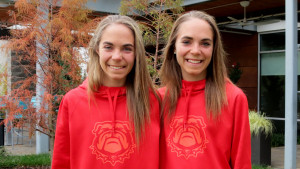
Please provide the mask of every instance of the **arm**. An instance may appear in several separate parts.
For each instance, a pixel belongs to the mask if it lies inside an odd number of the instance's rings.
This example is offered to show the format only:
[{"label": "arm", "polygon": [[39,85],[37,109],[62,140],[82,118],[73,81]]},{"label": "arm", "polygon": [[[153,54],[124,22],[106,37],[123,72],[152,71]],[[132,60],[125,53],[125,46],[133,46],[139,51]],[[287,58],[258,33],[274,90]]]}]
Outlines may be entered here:
[{"label": "arm", "polygon": [[240,92],[235,99],[233,107],[232,105],[232,110],[234,114],[233,131],[232,145],[231,152],[231,165],[232,169],[251,169],[251,139],[249,121],[248,102],[246,97],[244,93]]},{"label": "arm", "polygon": [[69,125],[69,111],[68,106],[67,99],[64,97],[61,102],[59,109],[56,127],[55,140],[53,153],[52,164],[52,169],[69,169],[70,167],[70,146]]}]

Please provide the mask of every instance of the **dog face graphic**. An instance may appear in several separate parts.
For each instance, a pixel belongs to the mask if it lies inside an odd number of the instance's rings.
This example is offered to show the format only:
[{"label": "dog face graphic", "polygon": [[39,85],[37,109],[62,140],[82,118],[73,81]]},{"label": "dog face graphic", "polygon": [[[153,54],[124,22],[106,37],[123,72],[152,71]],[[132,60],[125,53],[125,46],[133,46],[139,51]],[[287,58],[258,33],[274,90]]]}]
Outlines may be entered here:
[{"label": "dog face graphic", "polygon": [[115,123],[111,122],[100,122],[96,123],[92,132],[94,135],[94,139],[92,145],[89,147],[93,150],[92,153],[97,155],[97,159],[101,159],[104,163],[110,163],[114,166],[117,162],[122,163],[124,162],[125,158],[129,158],[131,153],[133,153],[136,146],[133,139],[132,134],[132,130],[130,127],[129,122],[116,121]]},{"label": "dog face graphic", "polygon": [[202,117],[200,116],[189,116],[186,122],[184,121],[184,117],[175,117],[172,121],[170,125],[171,131],[169,136],[167,139],[168,144],[171,148],[171,151],[177,153],[177,156],[183,156],[187,159],[191,156],[192,156],[196,157],[198,153],[203,153],[205,147],[208,142],[207,138],[206,137],[204,129],[206,126]]},{"label": "dog face graphic", "polygon": [[116,123],[115,128],[114,130],[113,127],[111,124],[103,124],[100,128],[98,134],[99,132],[99,137],[97,147],[100,150],[104,152],[112,153],[116,153],[121,151],[127,149],[129,145],[127,140],[128,128],[127,129],[128,126]]}]

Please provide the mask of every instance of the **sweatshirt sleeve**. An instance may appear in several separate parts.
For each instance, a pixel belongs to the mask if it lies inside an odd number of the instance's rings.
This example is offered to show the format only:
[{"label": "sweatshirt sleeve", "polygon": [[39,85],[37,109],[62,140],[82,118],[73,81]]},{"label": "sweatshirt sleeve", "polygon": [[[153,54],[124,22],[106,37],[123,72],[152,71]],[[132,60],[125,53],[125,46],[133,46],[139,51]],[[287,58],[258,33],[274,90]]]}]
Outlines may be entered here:
[{"label": "sweatshirt sleeve", "polygon": [[248,107],[248,103],[247,99],[245,95],[241,90],[236,97],[234,103],[233,107],[234,119],[233,126],[234,124],[233,131],[232,145],[231,154],[231,165],[232,169],[251,169],[251,139],[249,122]]},{"label": "sweatshirt sleeve", "polygon": [[70,169],[70,145],[69,124],[69,110],[67,101],[66,97],[64,97],[61,102],[59,109],[57,120],[55,138],[53,154],[52,163],[52,169]]}]

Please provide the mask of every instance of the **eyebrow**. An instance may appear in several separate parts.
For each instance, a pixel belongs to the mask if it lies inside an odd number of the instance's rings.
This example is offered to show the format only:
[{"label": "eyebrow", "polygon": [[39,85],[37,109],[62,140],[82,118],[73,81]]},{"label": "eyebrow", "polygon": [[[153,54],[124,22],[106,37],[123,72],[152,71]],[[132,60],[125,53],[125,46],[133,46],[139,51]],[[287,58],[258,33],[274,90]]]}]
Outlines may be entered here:
[{"label": "eyebrow", "polygon": [[132,44],[125,44],[122,46],[127,47],[134,47],[134,45]]},{"label": "eyebrow", "polygon": [[[184,36],[180,39],[184,39],[193,40],[193,38],[189,36]],[[213,40],[209,38],[205,38],[200,41],[211,41]]]},{"label": "eyebrow", "polygon": [[114,44],[110,42],[105,42],[107,41],[103,42],[103,44],[112,45]]},{"label": "eyebrow", "polygon": [[[121,46],[130,47],[134,47],[134,45],[129,43],[130,44],[125,44]],[[113,43],[105,41],[106,42],[102,42],[104,43],[102,44],[113,45]]]},{"label": "eyebrow", "polygon": [[187,39],[192,40],[193,38],[188,36],[184,36],[180,39]]}]

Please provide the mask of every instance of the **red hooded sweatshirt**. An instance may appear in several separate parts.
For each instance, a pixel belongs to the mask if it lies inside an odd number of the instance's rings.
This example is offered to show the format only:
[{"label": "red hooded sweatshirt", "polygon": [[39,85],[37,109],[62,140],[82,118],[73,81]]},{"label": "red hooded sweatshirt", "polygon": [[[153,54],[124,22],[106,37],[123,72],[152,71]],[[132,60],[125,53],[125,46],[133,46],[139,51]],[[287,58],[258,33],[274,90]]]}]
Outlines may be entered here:
[{"label": "red hooded sweatshirt", "polygon": [[[164,127],[162,131],[162,136],[160,142],[160,169],[251,169],[251,145],[250,130],[248,116],[248,104],[246,96],[241,90],[234,85],[228,82],[226,85],[226,92],[228,101],[228,105],[222,111],[218,120],[208,119],[206,114],[205,103],[205,97],[204,92],[206,80],[191,82],[182,80],[182,86],[181,95],[178,101],[174,116],[168,121],[165,116]],[[164,96],[166,88],[162,88],[158,91]]]},{"label": "red hooded sweatshirt", "polygon": [[140,146],[138,148],[135,139],[134,128],[133,123],[129,119],[126,102],[126,87],[106,87],[102,86],[99,91],[95,95],[95,99],[91,99],[89,107],[87,92],[87,80],[83,84],[67,93],[64,97],[60,105],[58,114],[52,165],[52,169],[142,169],[157,169],[159,165],[159,136],[160,132],[159,111],[159,104],[156,98],[152,93],[150,96],[151,109],[150,115],[151,119],[151,123],[147,123],[145,130],[145,135],[140,142]]}]

